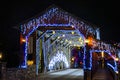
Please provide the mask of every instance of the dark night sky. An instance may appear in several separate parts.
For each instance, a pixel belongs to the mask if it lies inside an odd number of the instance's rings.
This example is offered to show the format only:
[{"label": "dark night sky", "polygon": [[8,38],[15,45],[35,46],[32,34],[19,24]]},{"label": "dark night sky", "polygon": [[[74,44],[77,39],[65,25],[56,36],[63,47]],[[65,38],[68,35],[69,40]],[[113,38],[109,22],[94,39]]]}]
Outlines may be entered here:
[{"label": "dark night sky", "polygon": [[[116,42],[120,42],[119,35],[120,35],[119,26],[119,17],[120,19],[119,10],[119,3],[114,0],[106,0],[109,2],[105,2],[105,0],[99,0],[101,1],[95,0],[88,0],[90,1],[82,0],[45,0],[23,0],[25,1],[20,0],[10,1],[12,0],[7,1],[5,0],[2,2],[0,2],[0,17],[1,21],[0,22],[0,46],[6,50],[11,51],[15,51],[19,49],[19,31],[18,31],[15,29],[13,27],[26,20],[36,15],[47,8],[51,5],[54,4],[60,7],[64,10],[70,13],[87,21],[98,26],[99,27],[101,27],[101,40],[105,41],[109,41],[109,42],[113,41]],[[78,1],[80,2],[77,2]]]}]

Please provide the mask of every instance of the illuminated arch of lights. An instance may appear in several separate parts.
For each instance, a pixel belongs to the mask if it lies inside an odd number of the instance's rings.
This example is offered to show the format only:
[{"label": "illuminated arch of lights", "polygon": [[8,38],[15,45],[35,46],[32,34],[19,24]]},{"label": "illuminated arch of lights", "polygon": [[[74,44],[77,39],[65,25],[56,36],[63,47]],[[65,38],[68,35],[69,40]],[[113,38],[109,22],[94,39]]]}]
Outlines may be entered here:
[{"label": "illuminated arch of lights", "polygon": [[50,62],[48,66],[50,70],[53,69],[53,68],[57,62],[59,62],[63,61],[65,63],[65,67],[68,68],[69,66],[68,61],[66,57],[63,53],[63,51],[58,51],[56,55],[52,57],[52,60],[51,58]]}]

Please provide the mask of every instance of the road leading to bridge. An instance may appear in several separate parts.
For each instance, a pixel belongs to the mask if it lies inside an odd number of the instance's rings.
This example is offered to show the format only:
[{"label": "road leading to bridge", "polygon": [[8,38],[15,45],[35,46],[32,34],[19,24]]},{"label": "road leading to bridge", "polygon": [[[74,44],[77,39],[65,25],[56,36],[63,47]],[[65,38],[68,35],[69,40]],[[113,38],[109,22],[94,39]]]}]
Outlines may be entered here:
[{"label": "road leading to bridge", "polygon": [[83,80],[84,78],[84,73],[83,69],[67,69],[65,70],[54,72],[49,73],[45,74],[41,74],[38,76],[38,80]]}]

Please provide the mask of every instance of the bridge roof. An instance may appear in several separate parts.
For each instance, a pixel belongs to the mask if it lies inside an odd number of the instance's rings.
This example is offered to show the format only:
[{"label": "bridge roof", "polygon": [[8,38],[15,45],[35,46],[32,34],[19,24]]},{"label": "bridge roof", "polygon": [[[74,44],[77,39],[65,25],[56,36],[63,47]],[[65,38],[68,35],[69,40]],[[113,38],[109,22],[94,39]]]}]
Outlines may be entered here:
[{"label": "bridge roof", "polygon": [[26,20],[20,23],[18,26],[21,31],[24,35],[26,35],[32,31],[33,33],[38,27],[43,26],[48,26],[46,27],[51,26],[60,26],[64,27],[66,26],[68,27],[75,26],[75,28],[79,30],[83,35],[84,33],[84,37],[85,36],[89,34],[91,34],[95,35],[95,31],[98,27],[97,26],[86,21],[78,17],[76,17],[76,16],[69,13],[59,7],[55,5],[52,5],[50,6],[45,10],[33,17],[28,19],[29,20]]}]

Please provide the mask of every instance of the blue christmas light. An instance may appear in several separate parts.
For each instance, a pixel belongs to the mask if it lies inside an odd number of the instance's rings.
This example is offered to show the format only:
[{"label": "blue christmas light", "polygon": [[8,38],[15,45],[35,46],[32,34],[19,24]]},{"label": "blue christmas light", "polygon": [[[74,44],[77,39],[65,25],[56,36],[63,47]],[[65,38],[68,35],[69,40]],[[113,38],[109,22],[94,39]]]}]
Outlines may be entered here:
[{"label": "blue christmas light", "polygon": [[21,66],[21,68],[27,68],[27,56],[28,52],[27,54],[28,46],[28,37],[24,38],[26,39],[25,48],[24,56],[24,60]]},{"label": "blue christmas light", "polygon": [[108,63],[106,64],[111,67],[114,71],[115,72],[117,72],[118,71],[116,65],[115,68],[112,64]]}]

